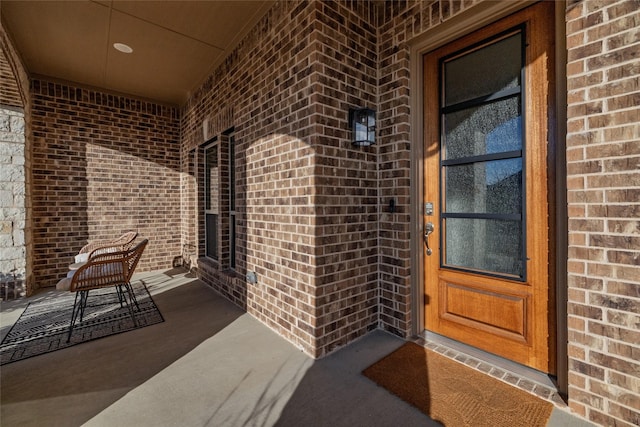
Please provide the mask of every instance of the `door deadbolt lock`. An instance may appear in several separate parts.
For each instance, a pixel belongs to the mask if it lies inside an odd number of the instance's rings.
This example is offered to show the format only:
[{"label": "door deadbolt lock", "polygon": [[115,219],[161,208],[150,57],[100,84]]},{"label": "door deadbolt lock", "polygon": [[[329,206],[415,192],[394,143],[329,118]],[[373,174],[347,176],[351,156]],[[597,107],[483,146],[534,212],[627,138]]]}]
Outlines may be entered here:
[{"label": "door deadbolt lock", "polygon": [[426,202],[424,205],[424,215],[427,216],[432,216],[433,214],[433,203],[431,202]]}]

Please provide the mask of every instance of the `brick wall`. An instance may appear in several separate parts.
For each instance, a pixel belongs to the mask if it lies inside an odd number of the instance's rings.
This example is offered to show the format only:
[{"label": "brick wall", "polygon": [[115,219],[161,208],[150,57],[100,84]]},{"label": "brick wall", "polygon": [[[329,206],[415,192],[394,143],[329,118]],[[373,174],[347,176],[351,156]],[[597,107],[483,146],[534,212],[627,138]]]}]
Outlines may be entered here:
[{"label": "brick wall", "polygon": [[[378,82],[379,100],[379,117],[378,121],[380,140],[378,163],[379,175],[379,196],[380,210],[379,221],[380,321],[383,327],[401,336],[411,335],[413,298],[411,286],[411,220],[410,216],[411,198],[411,115],[410,96],[419,96],[410,92],[410,42],[417,36],[444,23],[479,2],[477,1],[435,1],[429,2],[382,2],[377,15],[379,34],[379,78]],[[388,206],[392,199],[395,204],[395,213],[391,213]]]},{"label": "brick wall", "polygon": [[317,100],[316,117],[318,137],[313,147],[315,151],[314,187],[315,223],[315,275],[317,320],[316,335],[320,355],[344,345],[371,329],[377,327],[378,313],[378,185],[377,158],[378,146],[354,147],[347,115],[350,107],[369,107],[377,110],[377,34],[373,4],[367,3],[317,2],[316,6],[316,21],[314,37],[318,63],[317,84],[313,89]]},{"label": "brick wall", "polygon": [[[65,273],[68,261],[86,239],[106,237],[134,227],[152,240],[141,269],[166,268],[179,255],[209,284],[314,357],[321,356],[378,326],[405,337],[411,333],[412,311],[410,233],[411,119],[410,66],[410,41],[480,2],[443,0],[396,2],[279,2],[178,112],[171,108],[41,80],[34,81],[34,177],[35,244],[39,283],[52,284]],[[567,1],[568,93],[567,179],[569,224],[568,303],[570,406],[574,411],[601,425],[638,425],[638,400],[640,269],[639,175],[640,144],[638,67],[640,8],[637,1]],[[202,144],[232,128],[236,143],[238,246],[237,271],[230,271],[224,256],[219,262],[203,259],[204,237]],[[377,109],[377,144],[369,148],[353,148],[349,141],[348,108],[365,105]],[[246,281],[247,272],[257,272],[256,284]],[[388,211],[393,198],[397,212]]]},{"label": "brick wall", "polygon": [[574,411],[601,425],[631,426],[640,424],[639,390],[640,386],[640,114],[640,3],[636,1],[582,1],[571,4],[567,11],[568,93],[567,179],[569,211],[569,258],[568,263],[569,305],[569,404]]},{"label": "brick wall", "polygon": [[[307,114],[300,114],[300,119],[296,119],[292,99],[301,98],[300,86],[307,87],[307,82],[296,84],[299,73],[304,72],[308,76],[308,49],[301,45],[297,57],[292,50],[308,31],[309,22],[287,28],[283,18],[289,14],[295,19],[308,13],[295,2],[285,2],[275,6],[249,36],[188,102],[182,113],[183,169],[189,172],[183,187],[191,213],[183,224],[184,244],[197,252],[199,276],[234,302],[308,352],[313,353],[313,340],[311,334],[303,330],[302,322],[308,322],[312,314],[311,261],[296,258],[312,244],[312,232],[296,225],[291,215],[286,215],[306,208],[311,203],[304,194],[296,195],[292,180],[306,180],[309,189],[312,166],[312,153],[306,140],[310,129]],[[238,228],[238,255],[236,273],[229,271],[225,262],[204,261],[204,221],[202,204],[204,187],[202,172],[203,150],[199,147],[206,141],[233,127],[235,131]],[[256,271],[259,283],[250,285],[245,282],[246,271]],[[292,160],[299,162],[300,167],[293,176],[285,168]],[[222,211],[217,224],[221,229],[226,217]],[[308,218],[311,212],[299,213],[302,219]],[[220,246],[227,237],[220,235]],[[219,149],[221,164],[224,150]]]},{"label": "brick wall", "polygon": [[0,52],[0,105],[7,107],[13,107],[19,109],[23,109],[24,105],[21,96],[19,84],[8,58],[8,52],[4,50],[8,50],[2,42]]},{"label": "brick wall", "polygon": [[[208,139],[234,126],[237,160],[239,237],[237,274],[224,273],[224,264],[201,261],[199,265],[203,278],[238,304],[312,355],[320,356],[377,326],[377,177],[376,148],[356,149],[349,142],[348,109],[354,106],[376,106],[375,88],[376,40],[371,3],[355,2],[349,6],[334,2],[284,2],[275,6],[236,51],[185,106],[182,119],[183,139],[182,166],[187,173],[183,181],[189,213],[183,224],[183,244],[202,251],[203,219],[197,219],[202,190],[197,171],[198,147],[205,139],[204,121]],[[247,271],[256,271],[258,284],[247,284],[245,278]]]},{"label": "brick wall", "polygon": [[33,116],[33,190],[35,279],[38,287],[53,286],[66,274],[68,266],[79,249],[89,240],[111,238],[129,230],[137,230],[140,236],[150,239],[137,271],[171,268],[176,257],[180,257],[180,164],[178,112],[175,108],[74,86],[37,79],[32,81]]},{"label": "brick wall", "polygon": [[[243,191],[241,237],[245,250],[237,275],[224,274],[214,265],[200,262],[203,278],[236,302],[313,355],[321,355],[350,340],[377,324],[402,336],[409,335],[412,322],[410,234],[411,127],[410,41],[474,6],[480,1],[382,2],[377,7],[361,2],[318,2],[277,5],[220,70],[215,73],[183,110],[183,188],[190,215],[183,223],[183,243],[198,248],[203,220],[198,218],[198,144],[231,126],[236,127]],[[569,132],[567,145],[569,201],[569,308],[570,404],[577,412],[601,424],[637,423],[637,383],[638,267],[638,133],[637,2],[570,1],[567,13]],[[374,106],[378,114],[378,144],[371,149],[351,148],[345,110],[354,105]],[[258,285],[246,284],[244,273],[258,271]],[[389,212],[389,200],[395,201],[396,213]],[[225,120],[225,110],[233,110],[233,119]]]}]

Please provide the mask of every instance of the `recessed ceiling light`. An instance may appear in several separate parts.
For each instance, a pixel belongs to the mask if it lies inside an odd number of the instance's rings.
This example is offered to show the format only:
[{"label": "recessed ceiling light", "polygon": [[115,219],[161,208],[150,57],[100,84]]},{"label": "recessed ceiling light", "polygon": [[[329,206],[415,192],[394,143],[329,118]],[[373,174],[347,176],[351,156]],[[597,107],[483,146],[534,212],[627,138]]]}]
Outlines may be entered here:
[{"label": "recessed ceiling light", "polygon": [[121,43],[114,43],[113,46],[115,49],[121,52],[126,53],[132,53],[133,51],[133,49],[129,46],[125,44]]}]

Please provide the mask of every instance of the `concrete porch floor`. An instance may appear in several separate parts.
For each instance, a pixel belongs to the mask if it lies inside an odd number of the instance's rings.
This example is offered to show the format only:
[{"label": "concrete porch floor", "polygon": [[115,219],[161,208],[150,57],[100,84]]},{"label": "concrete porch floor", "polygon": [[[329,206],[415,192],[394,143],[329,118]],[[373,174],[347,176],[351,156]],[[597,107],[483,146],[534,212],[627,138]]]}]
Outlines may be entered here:
[{"label": "concrete porch floor", "polygon": [[[137,274],[136,280],[145,282],[165,320],[163,323],[85,343],[61,350],[5,365],[0,368],[1,392],[0,424],[5,427],[22,426],[330,426],[435,426],[440,425],[360,374],[362,370],[402,345],[404,340],[382,331],[375,331],[321,360],[314,360],[183,270]],[[29,302],[35,302],[58,291],[47,290],[28,299],[2,303],[0,315],[1,335],[5,335]],[[548,426],[586,426],[591,425],[556,406],[549,421]]]}]

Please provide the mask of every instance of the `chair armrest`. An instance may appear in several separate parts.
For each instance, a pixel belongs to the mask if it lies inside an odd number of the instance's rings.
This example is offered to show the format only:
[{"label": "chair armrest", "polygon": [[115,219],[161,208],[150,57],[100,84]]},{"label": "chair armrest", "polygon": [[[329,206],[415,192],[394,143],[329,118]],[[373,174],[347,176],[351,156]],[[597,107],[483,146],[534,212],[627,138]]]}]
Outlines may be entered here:
[{"label": "chair armrest", "polygon": [[119,249],[118,247],[110,247],[104,252],[93,251],[88,260],[93,263],[96,262],[100,262],[110,260],[116,260],[125,258],[128,254],[128,251]]},{"label": "chair armrest", "polygon": [[121,253],[123,250],[122,246],[106,245],[102,245],[104,246],[98,246],[91,250],[88,255],[88,259],[93,259],[100,255],[111,253]]},{"label": "chair armrest", "polygon": [[82,247],[78,253],[80,254],[85,253],[90,253],[99,248],[108,246],[111,244],[112,240],[98,240],[90,242],[89,243]]},{"label": "chair armrest", "polygon": [[134,241],[138,234],[136,231],[132,231],[125,233],[116,239],[103,239],[97,240],[90,242],[80,249],[79,254],[86,253],[91,253],[95,251],[113,247],[118,248],[118,250],[126,250],[130,249]]}]

